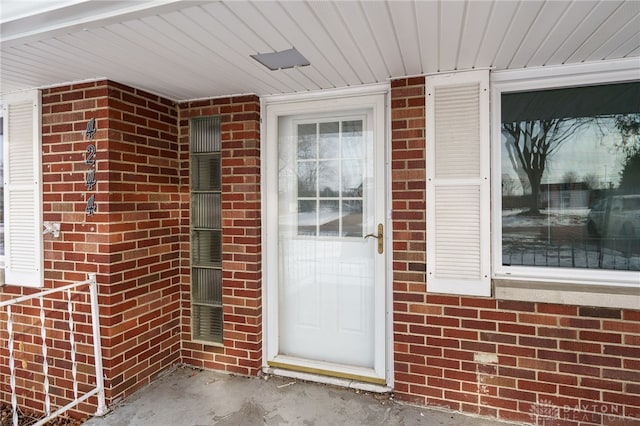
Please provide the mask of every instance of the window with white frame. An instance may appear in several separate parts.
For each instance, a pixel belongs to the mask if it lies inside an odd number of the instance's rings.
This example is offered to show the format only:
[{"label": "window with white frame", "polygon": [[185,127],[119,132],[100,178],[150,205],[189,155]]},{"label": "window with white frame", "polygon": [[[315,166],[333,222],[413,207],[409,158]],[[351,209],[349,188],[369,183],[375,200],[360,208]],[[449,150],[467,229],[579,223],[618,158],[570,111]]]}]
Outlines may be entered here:
[{"label": "window with white frame", "polygon": [[510,74],[506,71],[493,81],[492,103],[493,197],[493,261],[495,277],[576,283],[635,285],[640,283],[640,151],[640,85],[636,73],[582,73],[549,78],[549,74],[528,78],[526,73]]}]

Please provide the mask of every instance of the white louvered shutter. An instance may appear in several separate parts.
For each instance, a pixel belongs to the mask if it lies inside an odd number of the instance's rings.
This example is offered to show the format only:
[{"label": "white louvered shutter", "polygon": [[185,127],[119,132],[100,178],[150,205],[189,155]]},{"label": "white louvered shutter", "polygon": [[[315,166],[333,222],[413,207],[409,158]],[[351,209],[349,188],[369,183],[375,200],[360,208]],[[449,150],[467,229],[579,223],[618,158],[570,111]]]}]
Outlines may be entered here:
[{"label": "white louvered shutter", "polygon": [[41,96],[39,91],[30,91],[3,96],[4,153],[4,193],[5,283],[40,288],[43,284],[42,204],[41,179]]},{"label": "white louvered shutter", "polygon": [[431,292],[483,296],[491,296],[490,265],[490,218],[489,177],[490,173],[489,96],[489,71],[482,70],[427,77],[426,87],[427,143],[427,291]]}]

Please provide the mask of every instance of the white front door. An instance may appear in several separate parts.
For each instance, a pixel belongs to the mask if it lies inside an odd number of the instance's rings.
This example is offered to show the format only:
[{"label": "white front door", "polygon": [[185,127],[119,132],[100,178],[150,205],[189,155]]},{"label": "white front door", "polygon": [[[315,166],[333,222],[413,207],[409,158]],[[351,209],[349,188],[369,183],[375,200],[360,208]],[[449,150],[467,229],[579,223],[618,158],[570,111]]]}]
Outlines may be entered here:
[{"label": "white front door", "polygon": [[267,358],[270,365],[381,383],[385,383],[385,244],[384,94],[320,101],[313,101],[267,105],[266,205],[267,301]]}]

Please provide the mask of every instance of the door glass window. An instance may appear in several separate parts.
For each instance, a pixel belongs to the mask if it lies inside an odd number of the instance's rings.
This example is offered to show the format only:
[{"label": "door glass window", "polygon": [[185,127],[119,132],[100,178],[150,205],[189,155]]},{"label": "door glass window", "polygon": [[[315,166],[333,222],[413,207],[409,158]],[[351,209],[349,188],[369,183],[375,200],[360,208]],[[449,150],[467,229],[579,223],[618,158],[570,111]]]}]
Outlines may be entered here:
[{"label": "door glass window", "polygon": [[335,237],[363,237],[363,164],[364,160],[363,137],[363,119],[350,119],[315,122],[300,122],[295,125],[297,185],[297,235]]}]

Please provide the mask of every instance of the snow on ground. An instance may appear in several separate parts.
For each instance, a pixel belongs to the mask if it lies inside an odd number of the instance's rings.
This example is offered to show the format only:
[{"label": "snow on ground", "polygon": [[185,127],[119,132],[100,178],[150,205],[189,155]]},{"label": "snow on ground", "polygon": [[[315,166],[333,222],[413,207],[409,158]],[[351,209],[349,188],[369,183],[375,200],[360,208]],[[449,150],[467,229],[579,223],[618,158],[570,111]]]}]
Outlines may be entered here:
[{"label": "snow on ground", "polygon": [[532,216],[520,215],[527,210],[525,209],[502,210],[502,224],[503,228],[516,227],[535,227],[558,226],[585,225],[590,209],[586,208],[578,209],[541,209],[541,216]]},{"label": "snow on ground", "polygon": [[600,240],[588,237],[585,230],[589,208],[579,209],[543,209],[540,216],[521,215],[526,209],[503,210],[502,215],[503,265],[511,265],[621,270],[640,270],[640,253],[616,239]]}]

